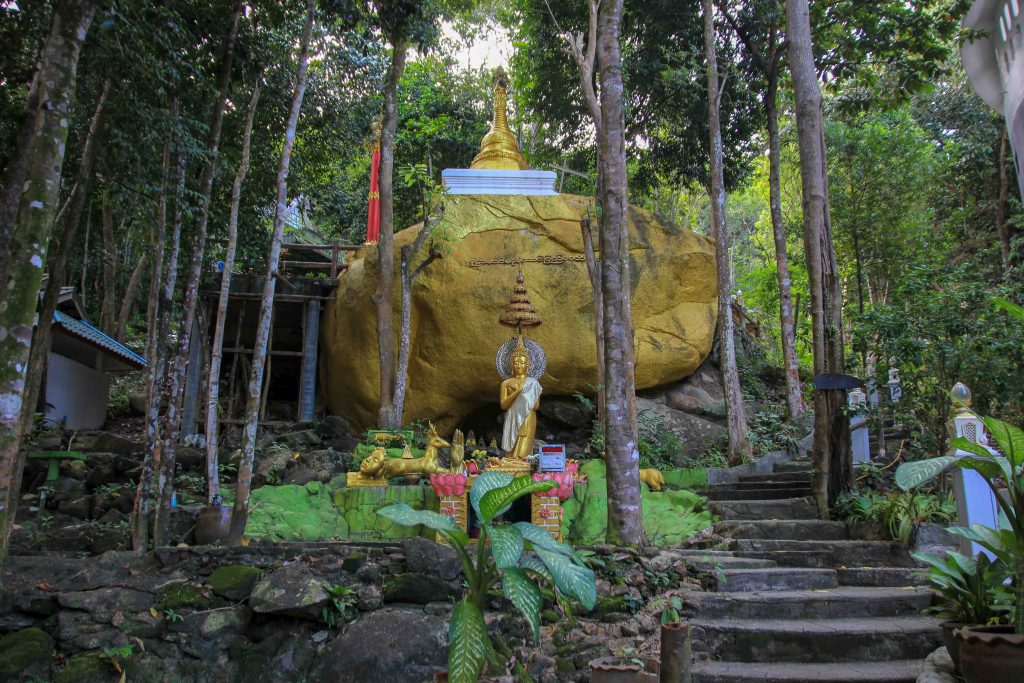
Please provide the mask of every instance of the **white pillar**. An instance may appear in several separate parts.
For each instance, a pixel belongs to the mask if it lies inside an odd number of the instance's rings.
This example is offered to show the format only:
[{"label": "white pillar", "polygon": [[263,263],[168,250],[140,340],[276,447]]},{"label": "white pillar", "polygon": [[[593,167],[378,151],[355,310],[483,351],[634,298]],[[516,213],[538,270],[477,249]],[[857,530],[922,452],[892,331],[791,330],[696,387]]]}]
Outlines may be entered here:
[{"label": "white pillar", "polygon": [[[954,491],[960,525],[966,527],[976,523],[995,529],[998,525],[998,506],[992,492],[981,475],[973,469],[956,468],[952,471]],[[983,421],[970,410],[971,400],[970,390],[960,382],[952,389],[956,411],[953,421],[956,436],[965,438],[988,449],[988,441]],[[993,554],[979,545],[966,539],[961,539],[961,552],[973,556],[982,551],[993,560]],[[970,458],[974,456],[964,450],[957,450],[953,455]]]},{"label": "white pillar", "polygon": [[[867,418],[863,415],[854,415],[850,423],[852,447],[853,451],[852,460],[854,465],[865,464],[870,461],[870,455],[869,430],[867,426]],[[867,396],[862,389],[854,389],[848,393],[848,405],[852,412],[867,402]]]}]

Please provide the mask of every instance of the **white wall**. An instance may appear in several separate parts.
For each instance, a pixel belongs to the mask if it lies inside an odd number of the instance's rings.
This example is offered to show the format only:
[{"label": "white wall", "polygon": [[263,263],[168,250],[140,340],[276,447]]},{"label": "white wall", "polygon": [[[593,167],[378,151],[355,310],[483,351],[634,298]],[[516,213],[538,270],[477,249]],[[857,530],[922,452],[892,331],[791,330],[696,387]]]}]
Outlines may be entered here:
[{"label": "white wall", "polygon": [[45,401],[54,406],[46,409],[46,417],[59,422],[66,417],[66,427],[73,430],[82,429],[100,429],[105,421],[110,385],[109,377],[104,373],[93,369],[60,355],[50,352],[48,358]]}]

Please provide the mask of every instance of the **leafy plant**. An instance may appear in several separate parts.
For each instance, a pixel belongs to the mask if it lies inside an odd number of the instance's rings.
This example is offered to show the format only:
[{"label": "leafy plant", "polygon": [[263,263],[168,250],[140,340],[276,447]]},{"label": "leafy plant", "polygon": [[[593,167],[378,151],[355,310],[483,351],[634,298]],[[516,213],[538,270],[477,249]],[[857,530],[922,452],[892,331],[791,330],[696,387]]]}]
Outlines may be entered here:
[{"label": "leafy plant", "polygon": [[543,597],[537,581],[541,580],[553,584],[556,590],[577,600],[589,611],[596,604],[596,577],[571,547],[555,541],[545,529],[529,523],[499,524],[495,520],[509,509],[515,500],[534,493],[547,491],[557,485],[550,481],[537,482],[527,477],[514,478],[508,473],[485,472],[476,479],[468,497],[480,523],[480,535],[474,549],[467,534],[456,526],[453,520],[437,512],[413,509],[405,504],[390,505],[378,511],[381,516],[406,526],[422,525],[439,532],[456,550],[466,577],[468,592],[453,610],[449,627],[448,675],[451,683],[476,683],[493,651],[484,619],[483,608],[491,586],[500,579],[504,595],[521,613],[529,625],[535,639],[539,640]]},{"label": "leafy plant", "polygon": [[990,488],[1000,511],[998,528],[994,529],[975,523],[968,528],[952,527],[950,531],[979,544],[990,551],[1011,570],[1015,588],[1015,632],[1024,634],[1024,430],[990,417],[983,417],[987,433],[994,439],[1002,455],[991,452],[985,447],[962,437],[951,440],[951,447],[969,453],[974,457],[946,456],[904,463],[897,469],[896,482],[902,489],[911,489],[929,481],[951,467],[957,467],[976,470]]},{"label": "leafy plant", "polygon": [[955,519],[955,504],[949,496],[926,493],[894,492],[884,495],[869,491],[862,493],[848,494],[840,497],[835,507],[836,517],[849,523],[875,523],[882,524],[893,538],[910,547],[921,524],[928,522],[949,522]]},{"label": "leafy plant", "polygon": [[345,622],[350,621],[353,616],[353,609],[357,601],[357,589],[341,584],[325,586],[330,598],[330,604],[322,609],[322,621],[333,629],[339,621]]},{"label": "leafy plant", "polygon": [[176,623],[184,619],[184,615],[177,613],[174,609],[166,608],[163,613],[165,618],[172,623]]},{"label": "leafy plant", "polygon": [[638,435],[638,447],[641,467],[652,467],[663,470],[675,466],[676,461],[683,449],[682,441],[676,434],[666,427],[663,420],[642,415],[637,419]]},{"label": "leafy plant", "polygon": [[665,625],[679,622],[681,619],[680,612],[682,609],[682,603],[680,598],[676,596],[672,596],[668,603],[663,609],[661,615],[661,624]]},{"label": "leafy plant", "polygon": [[1007,567],[1000,560],[992,561],[983,552],[972,558],[957,552],[947,552],[945,557],[926,553],[914,553],[913,557],[929,566],[929,578],[941,597],[940,604],[929,607],[924,611],[944,619],[969,624],[988,624],[1000,619],[996,605],[998,596],[1008,575]]}]

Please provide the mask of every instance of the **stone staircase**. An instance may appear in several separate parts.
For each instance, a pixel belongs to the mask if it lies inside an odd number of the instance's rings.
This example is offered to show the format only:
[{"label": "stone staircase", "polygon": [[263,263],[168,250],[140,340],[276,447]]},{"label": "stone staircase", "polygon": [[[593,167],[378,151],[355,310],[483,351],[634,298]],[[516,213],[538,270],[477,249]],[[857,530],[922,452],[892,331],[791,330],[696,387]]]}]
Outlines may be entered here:
[{"label": "stone staircase", "polygon": [[693,683],[809,682],[855,682],[891,683],[916,681],[925,657],[942,643],[938,620],[921,616],[921,610],[932,603],[933,595],[908,552],[897,542],[852,539],[845,523],[820,520],[810,490],[810,464],[805,459],[776,464],[773,473],[741,476],[736,483],[712,485],[708,491],[709,507],[723,519],[715,527],[716,535],[728,539],[726,550],[691,549],[686,552],[698,566],[714,569],[720,578],[717,592],[688,593],[683,603],[692,628],[695,659]]}]

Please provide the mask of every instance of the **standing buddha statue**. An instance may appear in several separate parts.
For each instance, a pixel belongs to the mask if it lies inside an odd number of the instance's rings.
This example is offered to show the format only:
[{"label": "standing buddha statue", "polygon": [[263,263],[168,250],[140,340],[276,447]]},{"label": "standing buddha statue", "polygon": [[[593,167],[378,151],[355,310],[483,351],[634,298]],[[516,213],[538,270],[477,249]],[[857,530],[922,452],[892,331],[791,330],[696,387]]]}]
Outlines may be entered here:
[{"label": "standing buddha statue", "polygon": [[527,457],[533,452],[536,428],[536,412],[542,391],[542,387],[537,379],[529,375],[530,358],[520,334],[510,359],[511,377],[503,381],[500,387],[500,405],[502,410],[506,410],[501,445],[506,458],[525,462]]}]

